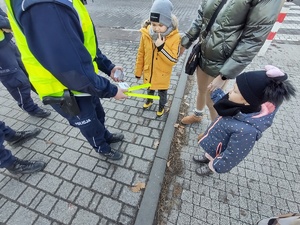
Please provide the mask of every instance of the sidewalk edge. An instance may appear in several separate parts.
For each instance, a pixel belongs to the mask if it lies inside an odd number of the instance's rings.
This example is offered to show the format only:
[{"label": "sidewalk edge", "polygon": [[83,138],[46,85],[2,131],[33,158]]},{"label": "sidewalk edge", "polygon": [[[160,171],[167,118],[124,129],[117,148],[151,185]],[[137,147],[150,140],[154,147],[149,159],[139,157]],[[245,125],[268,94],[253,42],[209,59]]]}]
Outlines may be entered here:
[{"label": "sidewalk edge", "polygon": [[[139,209],[134,225],[153,225],[154,220],[162,186],[163,181],[170,148],[174,134],[175,130],[174,126],[178,118],[180,108],[181,104],[183,98],[188,76],[184,71],[184,66],[186,62],[187,58],[186,56],[184,60],[183,65],[178,83],[170,109],[169,113],[162,136],[152,167],[150,174],[142,200]],[[188,55],[190,54],[190,50],[185,54]]]}]

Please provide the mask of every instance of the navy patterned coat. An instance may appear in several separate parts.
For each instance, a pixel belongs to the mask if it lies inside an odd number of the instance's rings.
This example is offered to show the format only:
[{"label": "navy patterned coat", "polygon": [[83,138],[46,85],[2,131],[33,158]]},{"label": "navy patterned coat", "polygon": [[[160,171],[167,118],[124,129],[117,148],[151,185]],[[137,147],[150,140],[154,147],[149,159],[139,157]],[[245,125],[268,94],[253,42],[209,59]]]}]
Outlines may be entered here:
[{"label": "navy patterned coat", "polygon": [[[228,116],[224,117],[220,116],[213,122],[209,126],[204,135],[199,141],[199,146],[201,147],[214,159],[212,164],[214,169],[217,173],[224,173],[229,171],[243,160],[254,146],[255,142],[261,138],[264,131],[271,126],[272,123],[277,110],[272,103],[267,102],[262,105],[260,112],[245,114],[241,112],[234,116]],[[211,93],[212,100],[216,102],[222,98],[225,94],[222,90],[219,89]]]}]

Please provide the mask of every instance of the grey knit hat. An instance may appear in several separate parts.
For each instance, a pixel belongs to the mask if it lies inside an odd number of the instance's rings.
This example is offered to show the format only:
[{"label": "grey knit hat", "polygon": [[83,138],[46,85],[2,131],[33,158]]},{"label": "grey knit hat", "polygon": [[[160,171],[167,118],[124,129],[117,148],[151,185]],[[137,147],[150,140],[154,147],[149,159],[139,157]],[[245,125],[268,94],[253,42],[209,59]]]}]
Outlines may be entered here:
[{"label": "grey knit hat", "polygon": [[172,19],[171,15],[172,15],[173,4],[168,0],[155,0],[151,8],[150,13],[150,21],[153,22],[157,22],[162,24],[166,26],[166,27],[170,27],[172,23]]}]

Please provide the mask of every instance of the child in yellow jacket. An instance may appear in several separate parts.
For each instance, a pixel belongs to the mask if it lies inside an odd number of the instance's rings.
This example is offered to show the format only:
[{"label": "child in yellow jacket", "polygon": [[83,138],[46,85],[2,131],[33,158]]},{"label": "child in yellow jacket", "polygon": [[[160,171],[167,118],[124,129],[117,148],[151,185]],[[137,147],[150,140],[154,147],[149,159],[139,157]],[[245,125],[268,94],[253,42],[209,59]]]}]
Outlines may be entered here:
[{"label": "child in yellow jacket", "polygon": [[[157,116],[160,117],[164,114],[164,108],[167,101],[167,91],[169,87],[173,66],[177,63],[181,38],[178,29],[178,22],[176,17],[172,14],[173,4],[168,0],[155,0],[150,11],[150,19],[144,22],[143,27],[140,29],[141,35],[139,47],[137,55],[135,70],[134,74],[139,80],[143,76],[143,82],[152,84],[148,91],[148,95],[154,95],[156,89],[157,90],[160,97],[159,104],[159,108],[157,112]],[[146,103],[142,107],[147,110],[153,103],[153,99],[147,99]]]}]

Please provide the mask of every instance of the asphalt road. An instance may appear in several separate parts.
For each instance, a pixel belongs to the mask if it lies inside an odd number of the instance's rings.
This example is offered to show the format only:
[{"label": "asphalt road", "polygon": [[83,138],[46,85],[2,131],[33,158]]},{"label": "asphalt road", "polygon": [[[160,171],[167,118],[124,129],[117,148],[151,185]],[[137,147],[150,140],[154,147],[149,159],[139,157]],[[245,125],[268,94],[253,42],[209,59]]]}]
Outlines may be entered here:
[{"label": "asphalt road", "polygon": [[300,6],[300,0],[293,0],[292,2],[297,5]]}]

